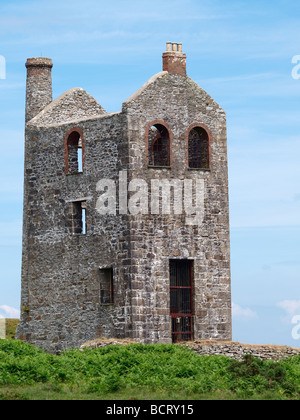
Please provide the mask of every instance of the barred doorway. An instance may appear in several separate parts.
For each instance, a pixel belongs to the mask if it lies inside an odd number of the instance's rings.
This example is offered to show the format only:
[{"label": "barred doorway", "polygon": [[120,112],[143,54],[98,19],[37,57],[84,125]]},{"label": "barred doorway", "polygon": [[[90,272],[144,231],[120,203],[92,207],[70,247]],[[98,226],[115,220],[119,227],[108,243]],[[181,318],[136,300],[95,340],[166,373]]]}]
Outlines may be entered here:
[{"label": "barred doorway", "polygon": [[192,324],[193,316],[193,261],[187,260],[170,260],[170,307],[172,323],[172,343],[176,343],[184,341],[192,340],[193,336],[193,322]]}]

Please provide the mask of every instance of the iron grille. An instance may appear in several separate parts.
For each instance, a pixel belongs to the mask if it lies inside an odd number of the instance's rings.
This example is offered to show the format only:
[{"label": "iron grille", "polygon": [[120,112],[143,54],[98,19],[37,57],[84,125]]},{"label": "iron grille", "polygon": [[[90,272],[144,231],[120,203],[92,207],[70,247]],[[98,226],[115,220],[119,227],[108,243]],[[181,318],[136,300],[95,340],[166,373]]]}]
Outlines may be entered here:
[{"label": "iron grille", "polygon": [[192,274],[192,270],[193,266],[192,261],[186,260],[170,260],[170,309],[172,321],[172,342],[175,343],[192,339],[192,325],[193,307],[192,303],[193,299]]}]

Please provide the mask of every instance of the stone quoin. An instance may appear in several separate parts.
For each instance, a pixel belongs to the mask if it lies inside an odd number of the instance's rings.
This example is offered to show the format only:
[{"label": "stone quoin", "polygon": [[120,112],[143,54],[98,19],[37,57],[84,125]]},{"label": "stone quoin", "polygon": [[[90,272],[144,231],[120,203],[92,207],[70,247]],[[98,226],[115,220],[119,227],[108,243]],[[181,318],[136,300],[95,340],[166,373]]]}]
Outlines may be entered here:
[{"label": "stone quoin", "polygon": [[[121,112],[107,113],[97,101],[81,88],[71,89],[56,99],[52,98],[52,60],[48,58],[32,58],[27,60],[25,152],[21,316],[17,337],[52,352],[71,347],[78,347],[83,343],[98,337],[131,339],[146,343],[175,343],[190,340],[231,340],[231,289],[226,114],[222,108],[186,74],[186,56],[182,51],[182,44],[167,43],[167,50],[163,55],[163,71],[155,75],[139,90],[123,103]],[[133,189],[126,189],[128,196],[121,195],[119,189],[119,176],[125,173],[127,186],[133,180],[144,180],[149,187],[153,181],[168,180],[172,186],[172,180],[200,182],[204,187],[202,191],[203,217],[200,224],[187,224],[183,205],[182,215],[172,209],[168,212],[138,212],[137,195],[134,213],[125,211],[133,194],[138,194],[138,182]],[[109,179],[116,188],[117,210],[112,214],[98,212],[100,192],[99,181]],[[162,188],[156,188],[161,201],[166,198]],[[197,191],[193,191],[195,203]]]}]

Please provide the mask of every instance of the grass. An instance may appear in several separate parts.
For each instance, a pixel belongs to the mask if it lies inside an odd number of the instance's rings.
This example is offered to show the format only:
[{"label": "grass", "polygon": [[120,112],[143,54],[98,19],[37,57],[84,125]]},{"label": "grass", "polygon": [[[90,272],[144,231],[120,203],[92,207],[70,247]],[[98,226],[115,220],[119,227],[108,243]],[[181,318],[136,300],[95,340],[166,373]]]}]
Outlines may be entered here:
[{"label": "grass", "polygon": [[248,355],[241,363],[223,356],[199,356],[189,349],[178,345],[151,345],[131,344],[124,346],[109,346],[101,348],[80,350],[71,349],[59,355],[51,355],[31,345],[15,340],[0,340],[0,399],[5,400],[127,400],[131,399],[142,400],[156,400],[247,399],[300,399],[300,356],[279,362],[263,361]]},{"label": "grass", "polygon": [[15,337],[16,329],[19,323],[19,319],[6,319],[6,339],[15,339]]}]

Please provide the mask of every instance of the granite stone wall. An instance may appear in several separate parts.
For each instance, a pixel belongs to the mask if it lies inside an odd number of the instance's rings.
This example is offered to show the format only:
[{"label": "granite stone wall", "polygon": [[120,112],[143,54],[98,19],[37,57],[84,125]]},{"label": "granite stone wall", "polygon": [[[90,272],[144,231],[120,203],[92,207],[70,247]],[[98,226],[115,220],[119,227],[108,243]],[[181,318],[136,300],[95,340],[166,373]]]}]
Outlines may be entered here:
[{"label": "granite stone wall", "polygon": [[[69,347],[76,347],[99,336],[133,339],[146,343],[171,342],[170,287],[170,260],[190,260],[193,268],[193,339],[231,340],[231,291],[226,116],[222,109],[207,93],[170,62],[169,70],[157,74],[123,104],[120,112],[108,114],[91,96],[81,89],[72,89],[51,103],[45,103],[39,94],[42,84],[40,79],[28,78],[28,109],[34,109],[33,113],[27,113],[25,144],[24,205],[22,282],[22,318],[18,328],[18,337],[54,352]],[[198,224],[188,224],[186,213],[151,213],[152,181],[191,181],[203,184],[203,219]],[[148,212],[141,214],[124,211],[124,203],[116,202],[116,214],[100,214],[98,198],[105,192],[98,182],[106,179],[113,181],[118,199],[122,182],[129,186],[130,181],[142,180],[148,188]],[[187,142],[190,129],[198,126],[206,129],[210,140],[210,168],[195,170],[188,169]],[[167,128],[170,140],[170,167],[149,167],[148,146],[149,128],[158,123]],[[73,130],[81,135],[83,154],[83,172],[69,174],[66,168],[68,150],[66,140]],[[102,304],[99,269],[113,268],[113,302]],[[86,233],[73,232],[74,207],[86,209]],[[49,99],[49,87],[51,72],[45,84]],[[127,191],[129,201],[138,190]],[[31,98],[41,98],[37,106]],[[157,193],[162,200],[164,193],[158,189]],[[176,56],[185,58],[179,50]],[[186,65],[181,60],[180,69]],[[196,201],[196,190],[192,198]]]},{"label": "granite stone wall", "polygon": [[220,355],[229,357],[238,360],[243,360],[244,356],[249,355],[265,360],[279,360],[300,355],[300,349],[287,346],[265,345],[253,345],[234,342],[218,342],[211,340],[213,341],[197,341],[185,344],[188,347],[194,350],[198,355]]},{"label": "granite stone wall", "polygon": [[[201,339],[211,338],[224,339],[231,339],[230,245],[229,232],[226,120],[225,113],[210,96],[187,76],[162,72],[157,75],[136,94],[123,104],[123,112],[127,114],[128,124],[129,159],[129,177],[146,179],[149,186],[153,179],[179,180],[190,179],[203,181],[205,194],[204,207],[204,219],[200,226],[188,226],[184,215],[152,215],[130,218],[132,268],[134,267],[134,282],[132,286],[132,309],[134,324],[133,338],[164,342],[170,342],[169,273],[169,259],[191,259],[194,265],[194,337]],[[191,170],[187,168],[187,134],[194,125],[204,126],[211,136],[211,170]],[[147,150],[147,137],[149,128],[156,123],[164,124],[168,128],[171,140],[171,168],[148,168]]]},{"label": "granite stone wall", "polygon": [[[236,342],[226,341],[204,340],[194,340],[196,341],[183,343],[179,344],[189,348],[201,356],[222,356],[229,357],[236,360],[242,360],[247,355],[251,355],[262,360],[272,360],[276,361],[300,355],[300,349],[287,346],[265,345],[253,345]],[[139,341],[116,339],[107,339],[102,337],[82,344],[79,349],[83,350],[86,348],[95,349],[108,346],[114,346],[135,344]]]},{"label": "granite stone wall", "polygon": [[[103,334],[109,336],[124,337],[130,321],[128,319],[128,295],[130,288],[126,274],[128,270],[129,248],[128,243],[129,233],[127,216],[99,215],[96,209],[98,194],[96,190],[97,183],[101,178],[116,179],[121,161],[119,157],[120,150],[126,150],[126,146],[123,142],[122,125],[122,117],[119,113],[95,119],[59,125],[44,126],[28,125],[26,131],[24,210],[22,281],[22,317],[18,332],[18,337],[52,351],[78,345],[82,342]],[[64,143],[65,136],[74,127],[79,127],[82,132],[85,151],[84,172],[65,175]],[[99,267],[114,267],[114,304],[100,305],[100,295]],[[72,203],[86,201],[86,234],[71,234],[69,222]]]}]

